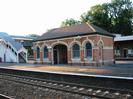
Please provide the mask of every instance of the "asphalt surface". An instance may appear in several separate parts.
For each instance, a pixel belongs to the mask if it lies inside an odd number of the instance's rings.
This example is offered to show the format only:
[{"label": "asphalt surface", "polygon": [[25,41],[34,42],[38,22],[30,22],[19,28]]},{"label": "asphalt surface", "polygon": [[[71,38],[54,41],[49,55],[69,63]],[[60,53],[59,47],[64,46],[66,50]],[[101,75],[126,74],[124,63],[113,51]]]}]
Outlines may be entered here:
[{"label": "asphalt surface", "polygon": [[2,64],[4,63],[0,63],[0,68],[8,68],[12,69],[27,70],[39,71],[43,72],[47,71],[52,72],[58,72],[69,73],[80,74],[95,75],[113,76],[124,77],[133,77],[133,61],[128,61],[130,62],[126,61],[125,62],[121,61],[123,62],[115,62],[117,63],[113,65],[99,66],[77,66],[61,65],[50,65],[34,64],[22,64],[8,63]]}]

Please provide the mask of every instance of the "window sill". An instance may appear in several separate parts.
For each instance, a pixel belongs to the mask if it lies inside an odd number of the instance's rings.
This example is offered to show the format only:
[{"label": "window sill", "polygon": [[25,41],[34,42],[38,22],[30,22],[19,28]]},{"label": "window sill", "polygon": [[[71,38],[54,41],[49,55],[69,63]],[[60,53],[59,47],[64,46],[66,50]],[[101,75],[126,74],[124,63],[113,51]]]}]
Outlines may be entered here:
[{"label": "window sill", "polygon": [[44,58],[43,60],[50,60],[48,58]]},{"label": "window sill", "polygon": [[72,58],[72,60],[80,60],[80,58]]},{"label": "window sill", "polygon": [[87,61],[92,61],[94,59],[90,58],[84,58],[85,61],[89,60]]},{"label": "window sill", "polygon": [[44,58],[43,61],[45,62],[49,62],[49,59],[48,58]]},{"label": "window sill", "polygon": [[76,63],[80,62],[80,58],[72,58],[72,62]]},{"label": "window sill", "polygon": [[40,61],[40,58],[35,59],[38,61]]}]

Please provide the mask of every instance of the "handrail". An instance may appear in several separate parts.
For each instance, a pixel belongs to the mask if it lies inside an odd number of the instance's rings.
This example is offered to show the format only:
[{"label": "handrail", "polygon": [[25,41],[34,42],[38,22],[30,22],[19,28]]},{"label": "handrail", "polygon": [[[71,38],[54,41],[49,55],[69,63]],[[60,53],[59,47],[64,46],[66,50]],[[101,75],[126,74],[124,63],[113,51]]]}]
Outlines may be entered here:
[{"label": "handrail", "polygon": [[[13,48],[14,52],[16,52],[18,54],[19,49],[18,51],[11,43],[4,40],[5,39],[0,39],[6,44],[9,45],[12,49],[11,49],[8,47],[11,51]],[[26,62],[26,56],[22,54],[20,54],[23,58]],[[24,49],[25,49],[23,46],[21,47]],[[15,54],[16,53],[14,53],[14,54]]]}]

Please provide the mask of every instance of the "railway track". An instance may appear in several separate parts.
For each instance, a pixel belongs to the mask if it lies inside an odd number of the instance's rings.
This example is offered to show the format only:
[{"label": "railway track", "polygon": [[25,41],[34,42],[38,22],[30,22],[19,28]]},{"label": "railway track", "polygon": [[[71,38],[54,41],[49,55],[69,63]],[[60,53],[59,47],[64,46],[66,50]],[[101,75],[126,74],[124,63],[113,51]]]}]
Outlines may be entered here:
[{"label": "railway track", "polygon": [[87,96],[92,98],[101,99],[133,99],[133,92],[132,90],[122,89],[108,88],[104,87],[100,87],[90,86],[79,84],[62,82],[50,80],[37,78],[33,77],[23,76],[13,74],[5,73],[0,73],[0,79],[7,80],[23,84],[35,86],[41,88],[46,88],[55,90],[69,93],[76,94],[84,96]]},{"label": "railway track", "polygon": [[12,98],[2,94],[0,94],[0,99],[14,99]]}]

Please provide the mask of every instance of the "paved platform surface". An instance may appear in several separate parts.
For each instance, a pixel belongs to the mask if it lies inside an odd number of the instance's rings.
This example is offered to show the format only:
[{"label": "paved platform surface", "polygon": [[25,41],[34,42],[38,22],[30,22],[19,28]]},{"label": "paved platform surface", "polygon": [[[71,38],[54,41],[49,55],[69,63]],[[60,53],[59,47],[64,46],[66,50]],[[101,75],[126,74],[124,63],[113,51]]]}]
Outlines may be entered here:
[{"label": "paved platform surface", "polygon": [[76,73],[81,74],[96,75],[112,76],[125,77],[133,77],[133,61],[129,61],[125,62],[121,61],[120,62],[116,62],[116,64],[115,65],[103,66],[77,66],[61,65],[49,65],[33,64],[13,64],[9,63],[3,64],[1,62],[0,67],[3,68],[9,68],[13,69],[26,70],[41,71],[42,72],[46,71],[53,72],[74,73],[74,74]]}]

